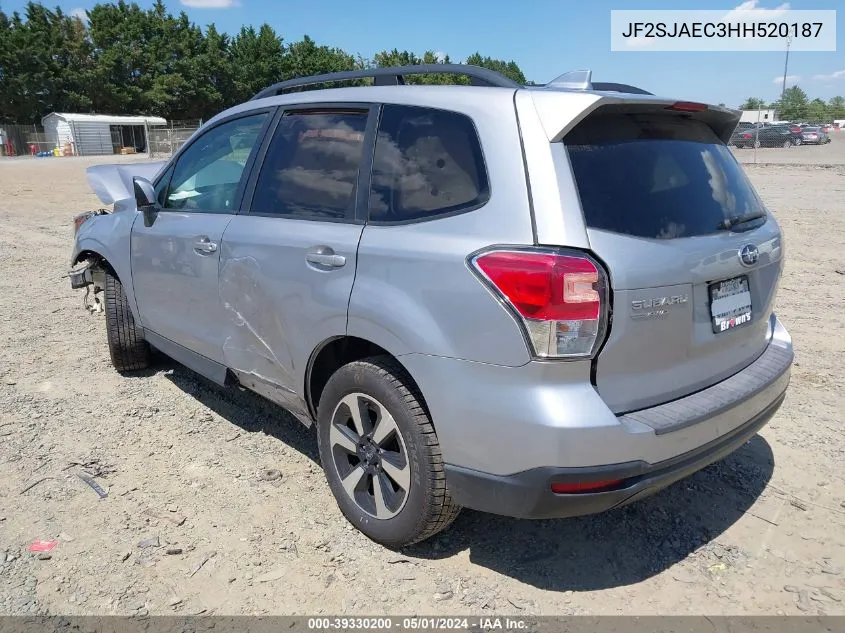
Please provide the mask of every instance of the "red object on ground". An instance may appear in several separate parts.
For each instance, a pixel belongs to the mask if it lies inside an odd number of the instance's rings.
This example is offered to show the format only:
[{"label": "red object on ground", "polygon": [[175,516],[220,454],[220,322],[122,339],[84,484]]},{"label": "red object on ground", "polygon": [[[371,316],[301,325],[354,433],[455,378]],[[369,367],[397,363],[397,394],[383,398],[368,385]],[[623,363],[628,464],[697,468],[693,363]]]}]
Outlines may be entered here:
[{"label": "red object on ground", "polygon": [[29,148],[31,156],[35,156],[38,150],[38,146],[35,144],[30,144]]},{"label": "red object on ground", "polygon": [[58,540],[36,540],[27,547],[28,551],[35,553],[52,551],[58,544]]}]

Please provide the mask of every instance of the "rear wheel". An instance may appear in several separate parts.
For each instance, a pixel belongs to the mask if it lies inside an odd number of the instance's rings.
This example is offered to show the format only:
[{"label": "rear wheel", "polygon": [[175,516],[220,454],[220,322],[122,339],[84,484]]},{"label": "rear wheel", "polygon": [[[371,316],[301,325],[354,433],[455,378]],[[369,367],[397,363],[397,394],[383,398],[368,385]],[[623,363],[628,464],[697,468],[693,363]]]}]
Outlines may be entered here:
[{"label": "rear wheel", "polygon": [[146,369],[150,364],[150,348],[144,339],[142,330],[137,327],[124,290],[120,281],[112,271],[106,269],[104,286],[105,298],[105,310],[107,338],[112,364],[119,373],[126,373]]},{"label": "rear wheel", "polygon": [[754,147],[756,148],[760,148],[762,145],[760,141],[758,140],[757,139],[754,143]]},{"label": "rear wheel", "polygon": [[783,148],[789,148],[792,146],[792,142],[789,140],[785,140],[782,145]]},{"label": "rear wheel", "polygon": [[405,370],[390,357],[374,357],[344,365],[330,378],[321,396],[318,411],[318,438],[320,457],[328,482],[342,512],[351,523],[371,539],[389,547],[397,548],[425,540],[449,526],[459,514],[460,508],[452,500],[446,485],[442,455],[432,423],[422,404],[422,399]]}]

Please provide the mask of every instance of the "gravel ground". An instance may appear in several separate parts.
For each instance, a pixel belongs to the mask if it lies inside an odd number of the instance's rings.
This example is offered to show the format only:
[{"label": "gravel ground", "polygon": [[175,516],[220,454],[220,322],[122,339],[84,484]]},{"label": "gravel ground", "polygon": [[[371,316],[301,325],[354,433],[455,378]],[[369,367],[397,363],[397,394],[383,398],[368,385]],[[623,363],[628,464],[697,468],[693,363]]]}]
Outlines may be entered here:
[{"label": "gravel ground", "polygon": [[[729,458],[634,506],[588,518],[533,522],[512,520],[466,511],[448,532],[399,554],[380,548],[349,527],[336,507],[317,462],[315,438],[279,408],[247,393],[223,390],[164,359],[142,377],[122,378],[109,366],[103,318],[88,314],[64,277],[72,238],[70,219],[74,212],[100,206],[84,181],[83,169],[96,160],[67,158],[0,162],[0,447],[0,614],[338,614],[775,614],[845,614],[845,394],[841,361],[845,348],[845,167],[748,166],[749,174],[784,228],[788,259],[777,308],[795,340],[797,361],[786,403],[762,433]],[[843,150],[843,142],[826,147],[766,151],[772,162]],[[26,550],[34,540],[57,540],[55,550],[37,555]],[[86,470],[109,495],[103,499],[77,475]],[[281,471],[282,480],[266,481],[260,474],[269,467]]]}]

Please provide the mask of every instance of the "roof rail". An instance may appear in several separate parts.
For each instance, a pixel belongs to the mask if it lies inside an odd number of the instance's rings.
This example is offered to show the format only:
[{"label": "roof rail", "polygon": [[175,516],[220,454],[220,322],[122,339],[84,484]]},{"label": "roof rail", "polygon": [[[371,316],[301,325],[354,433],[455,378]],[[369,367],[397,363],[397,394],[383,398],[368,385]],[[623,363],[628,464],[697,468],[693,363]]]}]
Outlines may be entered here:
[{"label": "roof rail", "polygon": [[479,66],[460,64],[422,64],[409,66],[382,68],[374,68],[362,70],[337,72],[293,79],[276,83],[258,92],[251,100],[277,95],[294,88],[331,82],[340,82],[366,78],[374,78],[374,85],[401,85],[405,83],[404,76],[418,74],[445,74],[464,75],[469,77],[471,85],[510,88],[523,88],[519,84],[499,73]]}]

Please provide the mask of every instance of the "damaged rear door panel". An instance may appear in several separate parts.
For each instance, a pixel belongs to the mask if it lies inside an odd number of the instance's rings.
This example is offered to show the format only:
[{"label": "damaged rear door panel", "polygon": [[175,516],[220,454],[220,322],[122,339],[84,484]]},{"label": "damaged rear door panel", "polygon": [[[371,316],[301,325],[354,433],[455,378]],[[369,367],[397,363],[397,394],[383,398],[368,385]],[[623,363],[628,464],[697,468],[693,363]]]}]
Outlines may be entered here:
[{"label": "damaged rear door panel", "polygon": [[263,146],[244,200],[249,211],[234,217],[223,234],[219,286],[220,302],[226,316],[223,349],[224,362],[241,384],[288,408],[306,424],[311,424],[304,398],[304,378],[309,357],[325,341],[346,334],[347,310],[356,270],[357,250],[363,226],[356,209],[366,207],[364,179],[368,178],[377,109],[369,105],[310,107],[287,109]]}]

